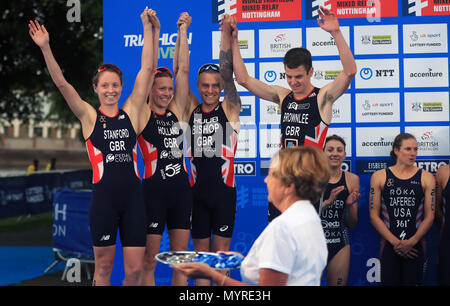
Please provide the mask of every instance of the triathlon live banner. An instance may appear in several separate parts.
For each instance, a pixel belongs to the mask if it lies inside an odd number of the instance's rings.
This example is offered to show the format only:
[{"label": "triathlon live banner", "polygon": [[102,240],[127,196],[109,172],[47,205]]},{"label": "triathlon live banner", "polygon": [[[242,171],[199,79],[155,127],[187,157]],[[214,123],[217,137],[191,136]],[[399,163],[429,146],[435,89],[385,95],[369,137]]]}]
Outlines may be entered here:
[{"label": "triathlon live banner", "polygon": [[[224,13],[234,15],[238,20],[240,50],[249,74],[266,83],[288,87],[282,61],[287,50],[296,47],[306,47],[312,52],[314,72],[312,83],[318,87],[323,87],[334,79],[342,69],[337,49],[331,36],[318,27],[316,19],[319,6],[327,7],[337,14],[342,32],[354,55],[359,70],[349,88],[333,105],[333,116],[328,135],[337,134],[343,137],[347,142],[345,169],[360,176],[362,198],[359,202],[359,220],[356,228],[350,231],[351,261],[348,285],[376,285],[379,281],[379,235],[370,224],[368,206],[370,176],[376,171],[392,164],[389,154],[395,136],[401,132],[410,132],[416,136],[419,146],[418,166],[433,173],[442,165],[449,163],[450,156],[449,139],[449,53],[448,26],[450,19],[450,0],[359,0],[351,1],[329,0],[212,0],[193,1],[174,0],[149,3],[157,12],[161,25],[158,65],[171,68],[177,34],[176,22],[182,12],[187,11],[193,18],[188,33],[191,71],[190,78],[191,90],[198,96],[196,75],[200,66],[208,62],[219,63],[220,34],[218,21]],[[235,165],[237,192],[237,214],[231,249],[246,254],[254,241],[267,224],[267,190],[263,181],[268,170],[270,158],[280,147],[280,108],[275,104],[258,98],[237,84],[242,103],[241,122]],[[120,0],[104,0],[104,62],[116,63],[124,71],[124,87],[121,103],[130,95],[140,63],[143,40],[140,14],[149,1],[137,0],[125,3]],[[428,268],[426,276],[427,284],[436,284],[436,257],[438,231],[435,225],[427,236]],[[158,264],[156,278],[157,284],[168,285],[171,278],[171,269]],[[163,236],[161,250],[168,250],[168,236],[166,231]],[[143,172],[143,163],[139,161],[139,170]]]}]

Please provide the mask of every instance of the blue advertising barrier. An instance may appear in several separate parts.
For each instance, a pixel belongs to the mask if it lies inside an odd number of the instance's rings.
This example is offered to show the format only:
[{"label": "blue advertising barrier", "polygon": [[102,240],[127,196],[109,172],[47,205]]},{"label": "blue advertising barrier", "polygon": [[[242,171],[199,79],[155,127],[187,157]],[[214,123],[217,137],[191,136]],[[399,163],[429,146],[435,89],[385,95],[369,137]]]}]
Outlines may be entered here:
[{"label": "blue advertising barrier", "polygon": [[65,188],[90,188],[92,179],[92,170],[76,170],[74,171],[57,171],[37,173],[27,176],[20,176],[0,178],[0,219],[8,217],[30,214],[36,214],[46,212],[51,210],[54,196],[57,190]]},{"label": "blue advertising barrier", "polygon": [[[82,190],[64,189],[56,192],[54,197],[53,206],[53,225],[52,229],[53,243],[53,250],[55,254],[55,260],[43,273],[47,273],[55,267],[61,261],[67,262],[62,278],[64,280],[69,266],[68,261],[73,258],[77,258],[82,264],[94,264],[94,256],[92,242],[89,227],[89,212],[92,195],[92,190]],[[91,279],[89,267],[86,265],[87,279]]]},{"label": "blue advertising barrier", "polygon": [[53,247],[72,254],[78,254],[83,257],[93,257],[93,253],[92,242],[89,229],[89,210],[93,191],[83,190],[64,189],[56,192],[53,204],[54,219],[53,222]]}]

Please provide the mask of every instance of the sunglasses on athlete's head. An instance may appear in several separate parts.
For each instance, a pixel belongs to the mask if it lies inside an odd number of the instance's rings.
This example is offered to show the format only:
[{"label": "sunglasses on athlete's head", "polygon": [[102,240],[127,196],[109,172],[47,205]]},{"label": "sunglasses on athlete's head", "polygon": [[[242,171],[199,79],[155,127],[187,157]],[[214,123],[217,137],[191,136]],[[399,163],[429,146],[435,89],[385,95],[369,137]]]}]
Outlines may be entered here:
[{"label": "sunglasses on athlete's head", "polygon": [[210,70],[218,72],[220,72],[220,70],[219,66],[215,64],[209,64],[211,63],[207,64],[206,64],[200,67],[198,74],[198,75],[202,73]]},{"label": "sunglasses on athlete's head", "polygon": [[173,76],[171,72],[168,68],[164,67],[158,67],[155,72],[155,76],[158,76],[160,74],[165,73],[169,74],[172,79]]},{"label": "sunglasses on athlete's head", "polygon": [[98,73],[102,72],[108,69],[111,69],[120,74],[121,74],[121,72],[119,68],[113,65],[109,64],[104,64],[100,66],[97,70]]}]

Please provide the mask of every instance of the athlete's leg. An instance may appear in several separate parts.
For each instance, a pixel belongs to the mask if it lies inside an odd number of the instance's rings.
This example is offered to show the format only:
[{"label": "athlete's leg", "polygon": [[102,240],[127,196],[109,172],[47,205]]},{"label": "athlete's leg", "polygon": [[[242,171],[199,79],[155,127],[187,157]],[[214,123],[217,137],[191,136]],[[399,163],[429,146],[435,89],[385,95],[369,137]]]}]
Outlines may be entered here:
[{"label": "athlete's leg", "polygon": [[144,258],[143,263],[143,267],[140,279],[140,285],[147,286],[155,286],[155,281],[154,274],[157,262],[154,256],[159,252],[160,248],[160,244],[162,236],[155,234],[147,235],[146,245]]},{"label": "athlete's leg", "polygon": [[437,283],[441,286],[450,286],[450,244],[443,243],[443,240],[441,240],[439,246],[438,268],[438,277],[439,283]]},{"label": "athlete's leg", "polygon": [[95,286],[110,286],[110,278],[112,271],[114,262],[115,252],[116,245],[111,246],[98,247],[94,246],[93,248],[94,250],[95,266],[93,282],[92,284]]},{"label": "athlete's leg", "polygon": [[228,251],[230,246],[231,240],[231,238],[219,236],[220,235],[213,235],[213,246],[212,250],[213,252],[224,251]]},{"label": "athlete's leg", "polygon": [[[209,252],[211,251],[210,246],[210,238],[208,237],[209,238],[197,239],[193,239],[194,250],[196,251]],[[210,284],[210,280],[206,279],[196,279],[195,281],[195,285],[198,286],[209,286]]]},{"label": "athlete's leg", "polygon": [[382,250],[380,260],[381,280],[380,285],[385,286],[397,286],[401,284],[401,276],[400,278],[401,270],[401,257],[395,253],[393,247],[390,243],[386,242]]},{"label": "athlete's leg", "polygon": [[139,279],[141,274],[145,249],[145,247],[123,247],[124,267],[125,274],[125,278],[123,284],[125,286],[135,286],[139,285]]},{"label": "athlete's leg", "polygon": [[[231,238],[224,237],[217,235],[213,235],[213,252],[226,251],[224,252],[229,251],[230,244],[231,242]],[[228,271],[224,270],[226,271],[221,271],[222,274],[229,276],[229,271]],[[216,284],[214,285],[218,285],[220,284]]]},{"label": "athlete's leg", "polygon": [[417,257],[411,259],[407,258],[404,258],[402,264],[403,269],[402,270],[402,281],[401,285],[412,286],[418,286],[422,285],[424,277],[424,266],[425,256],[424,249],[421,243],[419,243],[414,246],[418,253]]},{"label": "athlete's leg", "polygon": [[[170,230],[169,229],[170,249],[172,251],[186,251],[188,247],[190,232],[189,230],[181,229],[174,229]],[[182,273],[173,271],[172,286],[187,286],[188,278]]]},{"label": "athlete's leg", "polygon": [[350,261],[350,245],[346,245],[329,261],[326,268],[327,282],[328,286],[345,286],[347,283]]}]

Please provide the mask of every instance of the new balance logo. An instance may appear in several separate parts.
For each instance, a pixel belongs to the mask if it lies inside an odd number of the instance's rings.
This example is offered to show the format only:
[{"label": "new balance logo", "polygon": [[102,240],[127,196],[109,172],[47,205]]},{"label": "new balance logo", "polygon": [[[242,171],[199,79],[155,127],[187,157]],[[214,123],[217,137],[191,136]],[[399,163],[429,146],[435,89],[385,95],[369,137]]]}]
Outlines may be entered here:
[{"label": "new balance logo", "polygon": [[147,227],[152,228],[157,228],[159,223],[155,222],[153,222]]},{"label": "new balance logo", "polygon": [[101,241],[108,241],[110,239],[110,235],[103,235],[100,240]]}]

